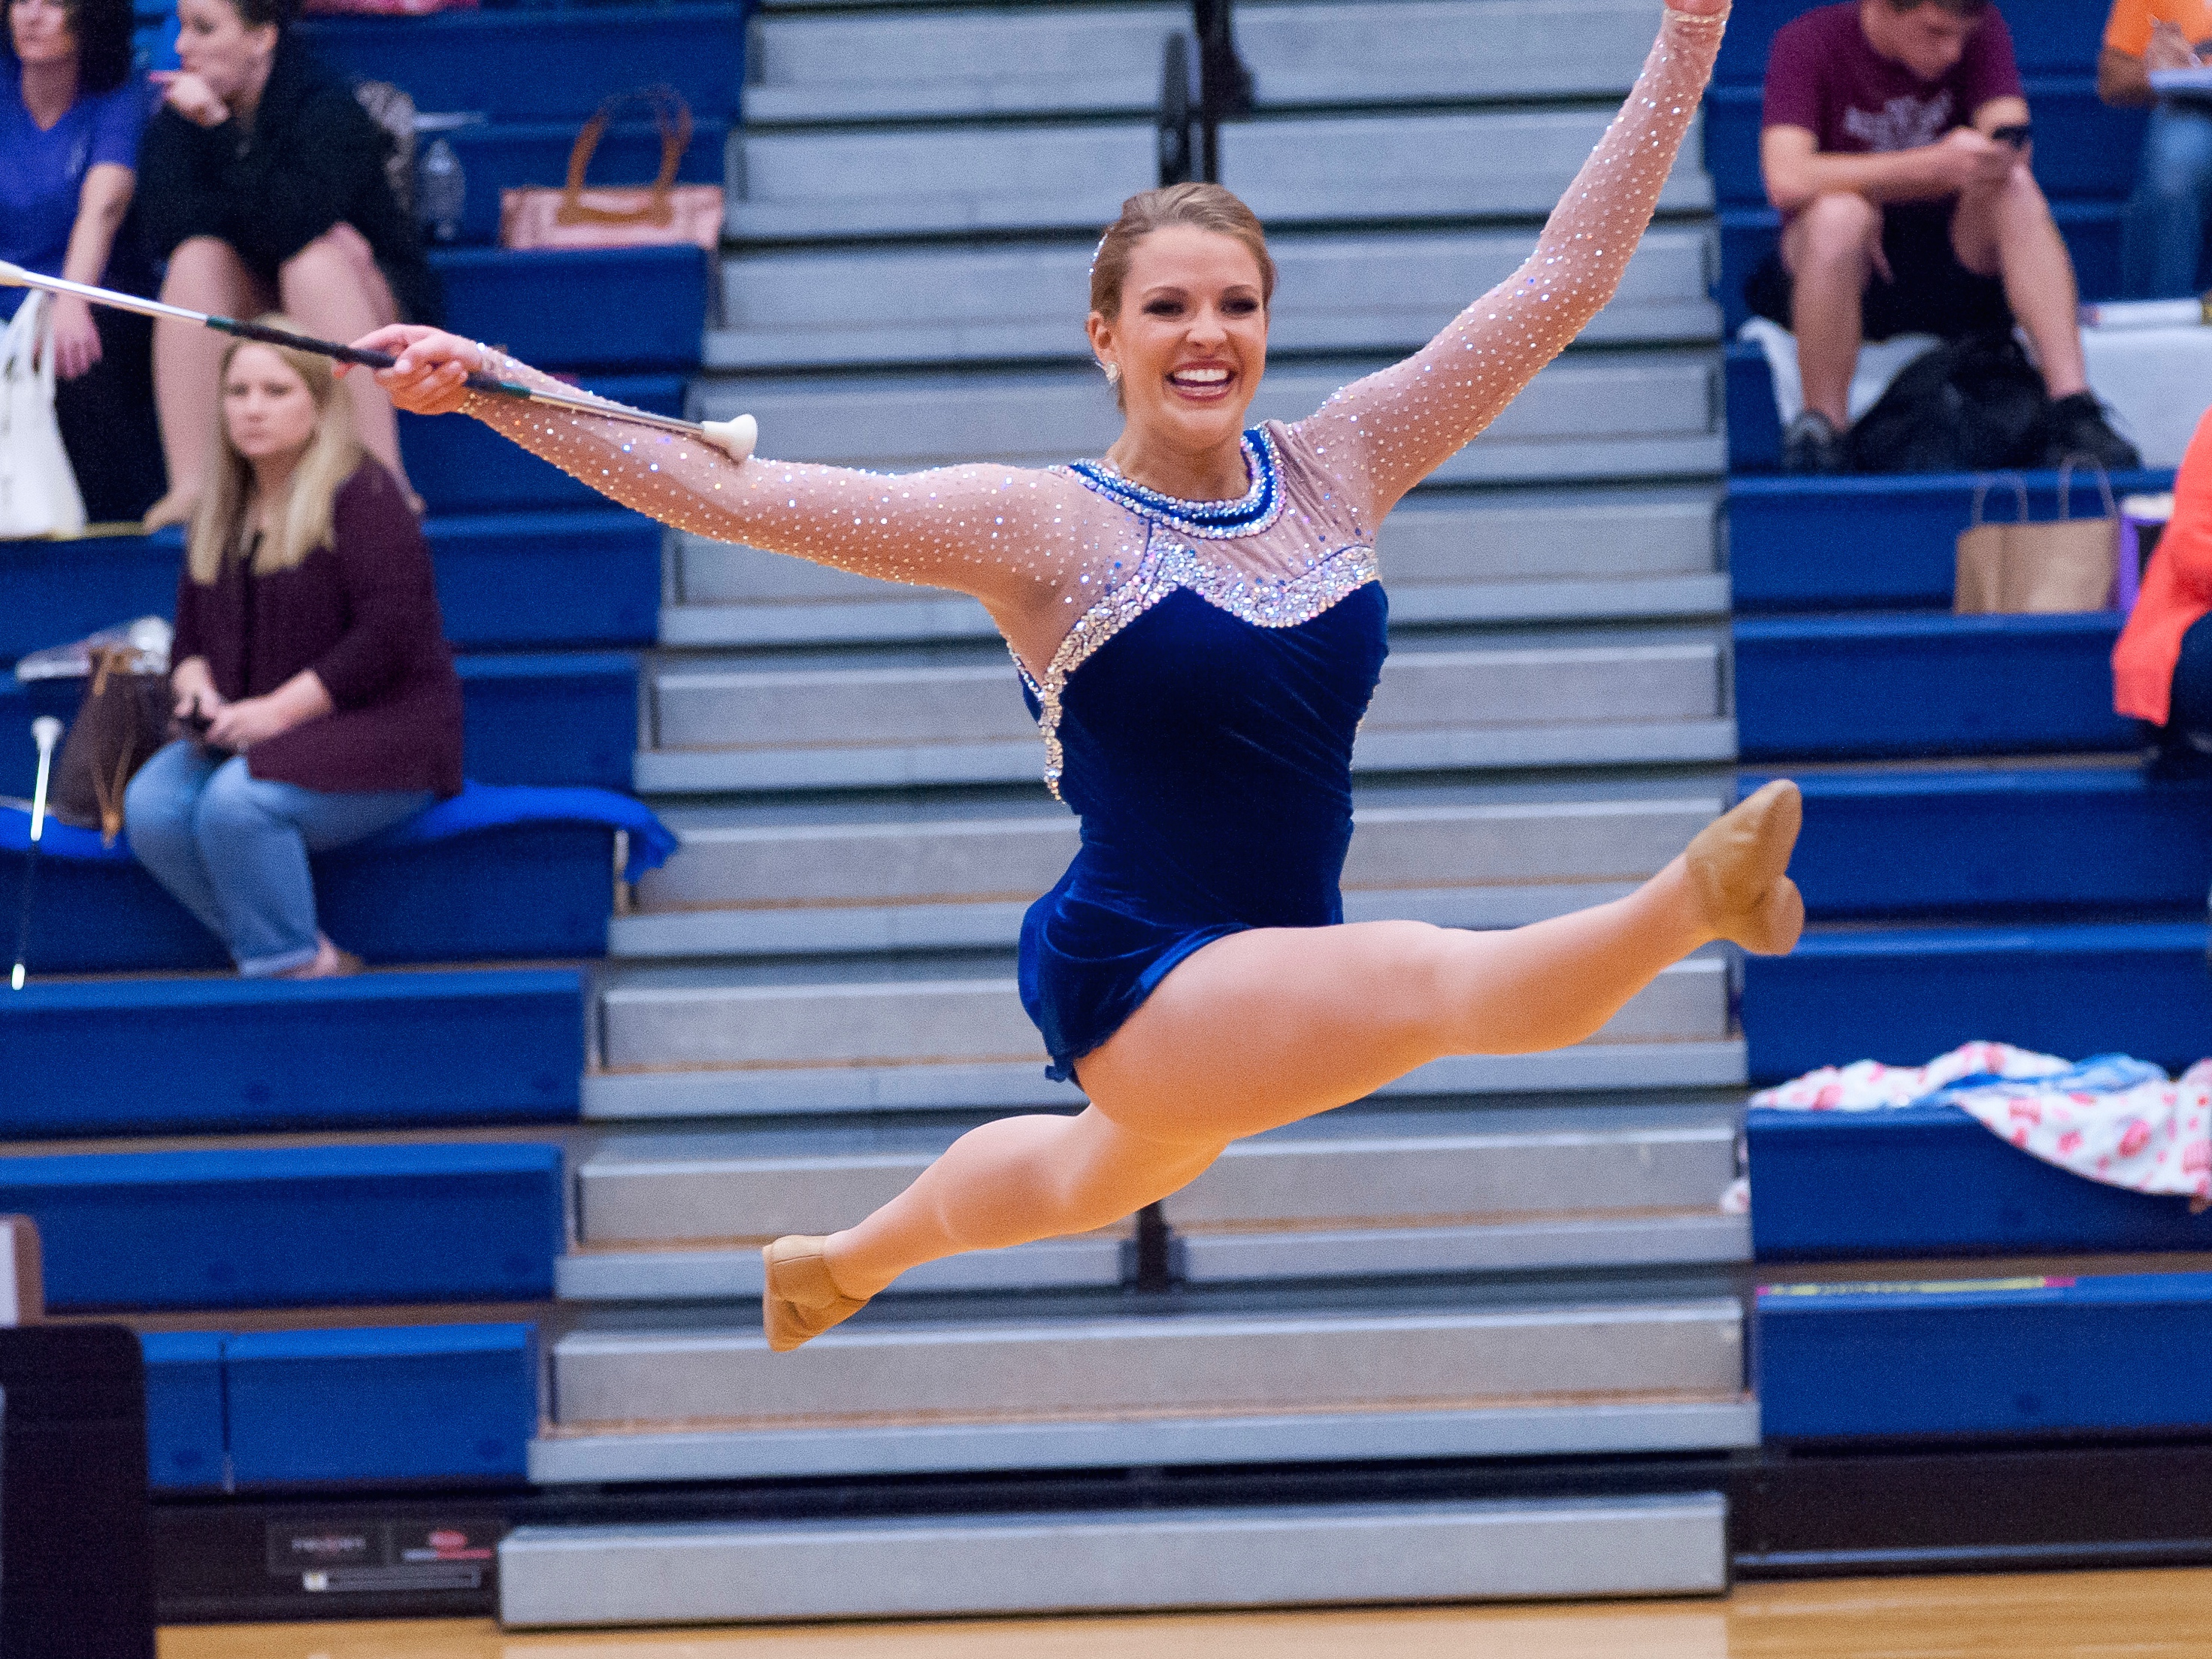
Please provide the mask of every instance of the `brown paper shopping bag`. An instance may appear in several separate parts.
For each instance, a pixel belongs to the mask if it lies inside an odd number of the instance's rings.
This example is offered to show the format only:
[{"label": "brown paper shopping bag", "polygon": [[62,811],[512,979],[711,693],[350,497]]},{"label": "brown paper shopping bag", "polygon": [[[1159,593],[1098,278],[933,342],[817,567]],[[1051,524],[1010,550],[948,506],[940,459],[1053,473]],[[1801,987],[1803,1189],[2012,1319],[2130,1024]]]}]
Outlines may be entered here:
[{"label": "brown paper shopping bag", "polygon": [[2119,529],[2118,510],[2105,470],[2097,468],[2105,515],[2095,519],[2074,520],[2070,518],[2071,462],[2059,472],[2059,519],[2041,524],[2029,520],[2025,481],[2014,474],[2009,481],[2020,511],[2013,522],[1990,522],[1984,516],[1990,479],[1977,483],[1971,525],[1956,540],[1955,614],[2093,612],[2106,607],[2114,581]]}]

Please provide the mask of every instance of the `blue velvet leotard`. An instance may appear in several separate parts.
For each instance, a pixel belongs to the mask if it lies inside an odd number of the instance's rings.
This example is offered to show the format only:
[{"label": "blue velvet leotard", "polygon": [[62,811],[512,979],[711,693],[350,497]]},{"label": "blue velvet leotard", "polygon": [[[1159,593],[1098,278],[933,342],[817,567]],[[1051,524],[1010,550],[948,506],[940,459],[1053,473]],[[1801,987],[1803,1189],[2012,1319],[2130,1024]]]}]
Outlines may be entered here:
[{"label": "blue velvet leotard", "polygon": [[1254,487],[1241,502],[1171,503],[1088,463],[1070,470],[1087,485],[1146,521],[1135,567],[1121,571],[1077,626],[1079,653],[1062,653],[1056,696],[1024,674],[1024,692],[1047,736],[1049,781],[1081,818],[1081,850],[1061,879],[1028,910],[1020,940],[1020,993],[1061,1078],[1115,1030],[1178,962],[1209,941],[1248,927],[1328,926],[1342,920],[1338,882],[1352,828],[1350,769],[1352,742],[1385,658],[1387,607],[1369,544],[1358,539],[1321,552],[1295,574],[1256,579],[1223,560],[1219,541],[1267,534],[1289,493],[1273,432],[1249,433],[1245,447]]}]

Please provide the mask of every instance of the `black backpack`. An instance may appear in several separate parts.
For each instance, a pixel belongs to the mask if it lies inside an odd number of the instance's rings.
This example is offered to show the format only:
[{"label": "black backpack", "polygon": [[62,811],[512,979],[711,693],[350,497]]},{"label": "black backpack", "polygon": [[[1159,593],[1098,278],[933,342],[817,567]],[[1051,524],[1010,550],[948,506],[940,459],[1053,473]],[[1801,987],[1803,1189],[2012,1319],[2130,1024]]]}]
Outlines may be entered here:
[{"label": "black backpack", "polygon": [[1853,470],[1876,473],[1978,471],[2033,466],[2041,462],[2050,399],[2041,376],[2011,332],[1975,334],[1931,349],[1909,364],[1852,428],[1848,439]]}]

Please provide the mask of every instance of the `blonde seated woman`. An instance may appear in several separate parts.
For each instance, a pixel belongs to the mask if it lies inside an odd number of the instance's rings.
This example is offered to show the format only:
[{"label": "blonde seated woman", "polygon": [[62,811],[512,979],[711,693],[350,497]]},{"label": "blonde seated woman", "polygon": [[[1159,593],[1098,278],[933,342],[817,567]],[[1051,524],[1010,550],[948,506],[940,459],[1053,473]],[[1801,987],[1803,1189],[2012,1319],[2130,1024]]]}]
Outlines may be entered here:
[{"label": "blonde seated woman", "polygon": [[[319,931],[307,854],[371,836],[462,787],[462,695],[442,628],[427,544],[397,480],[356,440],[349,398],[319,356],[237,342],[222,359],[216,454],[191,527],[178,592],[171,686],[182,735],[155,753],[126,787],[124,817],[134,855],[229,951],[243,975],[314,977],[353,971],[362,964]],[[297,331],[289,319],[273,314],[262,322]]]},{"label": "blonde seated woman", "polygon": [[378,378],[404,409],[469,412],[617,499],[692,532],[980,598],[1007,637],[1045,738],[1046,778],[1082,817],[1082,848],[1065,878],[1030,911],[1021,936],[1020,985],[1059,1075],[1076,1079],[1091,1103],[1080,1115],[1011,1116],[969,1132],[897,1198],[844,1231],[770,1245],[763,1316],[772,1347],[790,1349],[848,1316],[908,1268],[943,1256],[1104,1227],[1193,1181],[1233,1141],[1348,1103],[1441,1055],[1544,1050],[1586,1039],[1667,966],[1717,939],[1768,953],[1791,948],[1803,906],[1784,872],[1800,819],[1795,786],[1772,784],[1721,820],[1630,897],[1512,931],[1476,933],[1407,921],[1343,924],[1337,883],[1352,829],[1351,749],[1388,647],[1375,532],[1395,501],[1482,429],[1612,295],[1693,115],[1720,40],[1726,0],[1673,0],[1641,79],[1522,268],[1412,358],[1345,388],[1304,422],[1243,427],[1265,365],[1274,269],[1252,213],[1218,185],[1182,185],[1133,198],[1097,250],[1088,335],[1127,419],[1105,458],[1043,471],[975,464],[898,477],[724,455],[709,444],[588,416],[551,416],[462,386],[466,372],[533,373],[452,336],[401,326],[362,341],[400,358]]}]

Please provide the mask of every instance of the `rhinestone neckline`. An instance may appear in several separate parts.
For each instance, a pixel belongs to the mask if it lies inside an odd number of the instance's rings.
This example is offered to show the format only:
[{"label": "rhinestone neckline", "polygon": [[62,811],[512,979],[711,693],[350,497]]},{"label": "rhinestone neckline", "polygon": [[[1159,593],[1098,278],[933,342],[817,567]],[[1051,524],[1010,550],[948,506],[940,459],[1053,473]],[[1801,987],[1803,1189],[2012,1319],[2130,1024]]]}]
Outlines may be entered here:
[{"label": "rhinestone neckline", "polygon": [[1262,427],[1247,429],[1239,440],[1251,483],[1243,496],[1231,501],[1193,501],[1175,497],[1131,481],[1102,460],[1078,460],[1066,468],[1083,484],[1152,523],[1194,538],[1220,539],[1259,533],[1273,526],[1285,504],[1273,437]]}]

